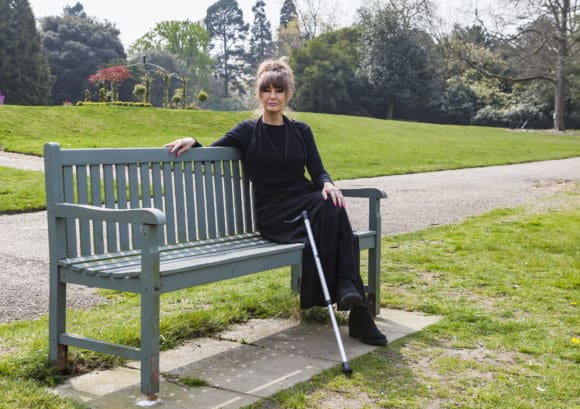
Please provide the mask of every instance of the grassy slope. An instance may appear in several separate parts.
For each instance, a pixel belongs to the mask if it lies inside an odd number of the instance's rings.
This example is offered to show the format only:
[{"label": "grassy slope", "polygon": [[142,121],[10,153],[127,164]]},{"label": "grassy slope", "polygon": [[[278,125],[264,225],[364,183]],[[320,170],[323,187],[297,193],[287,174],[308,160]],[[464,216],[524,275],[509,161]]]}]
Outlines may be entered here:
[{"label": "grassy slope", "polygon": [[[575,136],[514,132],[496,128],[443,125],[381,120],[368,118],[305,113],[293,113],[294,118],[308,122],[314,131],[318,145],[328,171],[336,179],[354,178],[520,162],[580,156],[580,138]],[[41,155],[43,143],[56,140],[64,147],[116,147],[159,146],[176,137],[194,135],[205,144],[209,144],[241,120],[252,117],[252,113],[169,110],[120,107],[24,107],[6,105],[0,107],[0,146],[6,150]]]}]

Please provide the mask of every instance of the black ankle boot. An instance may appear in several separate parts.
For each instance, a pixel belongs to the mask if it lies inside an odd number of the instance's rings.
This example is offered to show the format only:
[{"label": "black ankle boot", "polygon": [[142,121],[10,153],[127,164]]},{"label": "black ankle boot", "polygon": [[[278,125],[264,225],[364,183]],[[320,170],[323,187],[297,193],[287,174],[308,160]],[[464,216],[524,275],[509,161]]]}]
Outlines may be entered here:
[{"label": "black ankle boot", "polygon": [[363,343],[376,346],[382,346],[388,343],[386,336],[378,329],[371,315],[370,311],[367,307],[359,306],[355,306],[351,311],[349,315],[349,336],[355,338],[359,338]]},{"label": "black ankle boot", "polygon": [[362,305],[362,298],[360,294],[356,289],[351,279],[339,279],[338,290],[338,299],[337,306],[338,310],[343,311],[350,311],[354,306]]}]

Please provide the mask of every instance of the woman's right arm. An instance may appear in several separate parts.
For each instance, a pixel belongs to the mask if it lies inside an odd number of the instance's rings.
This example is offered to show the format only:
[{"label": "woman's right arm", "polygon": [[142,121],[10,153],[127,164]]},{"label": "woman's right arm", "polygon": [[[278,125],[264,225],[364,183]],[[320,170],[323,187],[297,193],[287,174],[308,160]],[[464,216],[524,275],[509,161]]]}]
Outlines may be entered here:
[{"label": "woman's right arm", "polygon": [[[245,150],[247,147],[251,138],[255,124],[251,121],[243,121],[220,138],[210,145],[212,146],[235,147]],[[170,148],[169,153],[179,156],[192,148],[203,146],[193,137],[187,137],[183,138],[179,138],[163,146]]]},{"label": "woman's right arm", "polygon": [[178,157],[182,154],[187,151],[193,147],[198,147],[202,145],[193,137],[186,137],[184,138],[180,138],[173,141],[164,145],[164,147],[170,148],[169,153],[174,154]]}]

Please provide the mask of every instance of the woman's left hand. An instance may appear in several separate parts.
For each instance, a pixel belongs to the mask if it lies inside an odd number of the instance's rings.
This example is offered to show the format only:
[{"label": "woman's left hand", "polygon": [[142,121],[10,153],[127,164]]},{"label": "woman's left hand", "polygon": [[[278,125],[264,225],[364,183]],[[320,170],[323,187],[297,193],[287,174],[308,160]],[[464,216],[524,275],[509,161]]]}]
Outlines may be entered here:
[{"label": "woman's left hand", "polygon": [[344,198],[341,191],[330,182],[325,182],[322,191],[322,196],[325,201],[330,197],[332,201],[335,206],[345,207],[346,205]]}]

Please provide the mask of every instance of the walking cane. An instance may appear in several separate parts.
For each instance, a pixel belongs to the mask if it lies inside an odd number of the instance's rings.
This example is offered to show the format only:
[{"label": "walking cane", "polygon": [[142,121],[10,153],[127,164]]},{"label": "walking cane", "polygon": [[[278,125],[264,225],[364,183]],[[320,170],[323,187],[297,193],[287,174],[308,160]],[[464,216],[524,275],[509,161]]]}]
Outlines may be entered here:
[{"label": "walking cane", "polygon": [[314,239],[308,214],[308,213],[305,209],[302,213],[310,244],[313,252],[316,265],[325,300],[329,310],[329,313],[332,323],[342,361],[342,365],[343,373],[350,375],[352,370],[346,356],[338,326],[335,316],[326,281],[320,259]]}]

